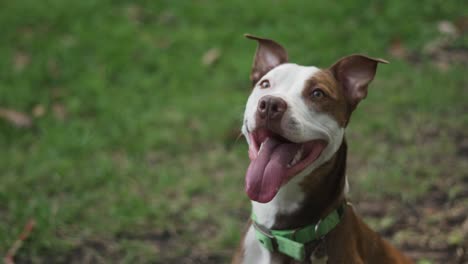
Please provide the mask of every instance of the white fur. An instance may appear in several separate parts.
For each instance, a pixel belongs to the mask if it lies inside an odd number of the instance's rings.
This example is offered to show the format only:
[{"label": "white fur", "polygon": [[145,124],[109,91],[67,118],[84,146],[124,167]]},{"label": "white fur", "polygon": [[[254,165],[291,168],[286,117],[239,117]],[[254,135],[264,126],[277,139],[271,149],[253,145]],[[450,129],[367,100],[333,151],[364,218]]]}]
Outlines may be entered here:
[{"label": "white fur", "polygon": [[314,254],[312,254],[310,259],[312,264],[327,264],[328,262],[328,257],[327,255],[319,259],[314,256]]},{"label": "white fur", "polygon": [[345,177],[345,183],[344,192],[345,196],[347,196],[350,190],[350,188],[348,178],[346,174]]},{"label": "white fur", "polygon": [[255,235],[255,231],[253,226],[250,227],[246,234],[244,242],[244,253],[243,264],[267,264],[272,263],[271,253],[263,247],[258,241]]},{"label": "white fur", "polygon": [[[255,119],[258,102],[264,95],[271,95],[279,97],[286,101],[288,106],[281,125],[284,132],[283,136],[289,140],[298,143],[318,139],[325,139],[328,143],[319,158],[294,177],[286,184],[280,188],[274,199],[267,203],[260,203],[252,201],[252,208],[257,218],[258,223],[268,228],[272,227],[277,214],[286,214],[291,213],[298,209],[304,197],[299,185],[305,176],[331,158],[341,145],[344,134],[344,128],[339,126],[338,122],[328,114],[311,110],[306,104],[302,95],[306,81],[320,70],[314,66],[309,67],[288,63],[279,66],[270,71],[257,83],[248,99],[244,116],[244,123],[242,130],[250,145],[248,134],[256,128]],[[245,248],[245,258],[244,263],[271,263],[270,253],[262,247],[255,237],[253,226],[248,232],[244,242]],[[271,87],[266,89],[260,89],[258,85],[265,79],[269,79]],[[293,119],[297,121],[295,126],[288,126],[288,119]]]}]

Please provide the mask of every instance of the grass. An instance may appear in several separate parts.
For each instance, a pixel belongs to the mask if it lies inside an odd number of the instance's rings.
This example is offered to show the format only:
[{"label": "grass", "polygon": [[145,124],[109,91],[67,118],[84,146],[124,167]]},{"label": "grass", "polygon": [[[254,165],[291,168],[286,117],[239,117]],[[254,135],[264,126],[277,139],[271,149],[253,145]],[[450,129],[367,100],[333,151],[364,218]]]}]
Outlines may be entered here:
[{"label": "grass", "polygon": [[[243,191],[243,179],[247,163],[246,147],[242,140],[233,144],[249,91],[248,73],[256,44],[241,37],[246,32],[276,39],[287,47],[293,62],[326,67],[342,56],[358,52],[389,59],[391,64],[381,66],[367,100],[360,105],[348,129],[351,157],[352,196],[358,197],[391,197],[411,201],[423,196],[444,172],[445,177],[467,177],[460,173],[463,163],[457,158],[457,143],[453,140],[455,135],[466,137],[468,122],[464,95],[467,91],[466,64],[450,64],[448,69],[442,69],[423,51],[426,44],[441,36],[436,24],[442,20],[455,21],[463,16],[467,6],[463,1],[428,1],[423,5],[408,1],[343,1],[339,3],[308,1],[229,1],[140,1],[34,1],[6,1],[0,5],[0,59],[0,107],[15,109],[33,115],[34,109],[42,107],[46,113],[34,117],[34,127],[27,129],[15,127],[0,119],[0,253],[6,252],[30,217],[37,221],[37,227],[16,258],[22,262],[61,262],[95,260],[130,263],[185,261],[190,257],[202,262],[227,260],[238,242],[243,223],[249,212],[248,201]],[[420,55],[418,63],[392,56],[391,46],[397,38],[406,49]],[[202,56],[213,48],[220,52],[219,59],[210,65],[202,65]],[[467,48],[467,39],[463,36],[456,45]]]}]

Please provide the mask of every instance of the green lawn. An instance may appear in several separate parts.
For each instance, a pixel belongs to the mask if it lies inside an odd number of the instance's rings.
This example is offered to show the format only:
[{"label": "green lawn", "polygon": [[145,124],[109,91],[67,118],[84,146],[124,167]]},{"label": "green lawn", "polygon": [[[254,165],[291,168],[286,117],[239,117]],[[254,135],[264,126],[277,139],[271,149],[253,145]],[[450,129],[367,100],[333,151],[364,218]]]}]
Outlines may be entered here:
[{"label": "green lawn", "polygon": [[[350,159],[351,197],[357,201],[375,200],[417,205],[437,186],[451,198],[468,206],[468,196],[462,186],[468,186],[467,145],[468,118],[467,109],[468,79],[466,74],[468,42],[466,27],[468,4],[463,0],[397,1],[249,1],[109,1],[20,0],[0,2],[0,107],[22,112],[33,117],[33,127],[18,127],[0,118],[0,256],[4,256],[30,218],[38,224],[15,258],[19,263],[117,263],[226,263],[240,239],[240,232],[249,214],[249,202],[243,190],[244,174],[247,167],[247,149],[243,139],[235,142],[250,87],[249,74],[256,43],[242,38],[245,32],[276,39],[288,49],[292,62],[327,67],[341,57],[355,52],[388,59],[392,64],[381,66],[367,98],[359,107],[348,129]],[[440,21],[446,21],[458,30],[454,35],[441,32]],[[389,238],[400,247],[408,241],[404,235]],[[385,225],[369,216],[369,220],[377,230],[384,230]],[[203,63],[203,57],[209,52],[216,55],[210,63]],[[432,263],[438,259],[427,254],[420,263]],[[432,51],[429,46],[441,39],[442,44]],[[454,50],[463,54],[449,56]],[[454,246],[464,245],[461,238]],[[411,231],[417,224],[405,226]]]}]

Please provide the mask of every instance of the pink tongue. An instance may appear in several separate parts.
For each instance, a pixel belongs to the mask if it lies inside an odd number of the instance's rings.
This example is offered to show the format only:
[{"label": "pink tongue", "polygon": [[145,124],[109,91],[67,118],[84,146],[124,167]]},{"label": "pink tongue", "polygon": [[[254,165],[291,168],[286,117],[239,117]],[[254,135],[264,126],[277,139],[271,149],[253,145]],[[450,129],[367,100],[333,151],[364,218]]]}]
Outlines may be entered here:
[{"label": "pink tongue", "polygon": [[250,199],[262,203],[266,203],[272,200],[278,191],[286,177],[287,165],[293,158],[300,146],[300,144],[281,142],[273,138],[268,138],[263,144],[257,158],[251,161],[246,174],[246,191]]}]

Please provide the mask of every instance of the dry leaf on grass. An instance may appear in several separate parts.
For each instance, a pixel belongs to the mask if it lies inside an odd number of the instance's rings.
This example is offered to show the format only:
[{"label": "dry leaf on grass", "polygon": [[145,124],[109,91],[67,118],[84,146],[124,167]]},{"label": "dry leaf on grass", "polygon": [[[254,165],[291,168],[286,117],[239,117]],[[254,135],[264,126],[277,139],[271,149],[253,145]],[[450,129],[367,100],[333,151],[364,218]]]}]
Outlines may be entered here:
[{"label": "dry leaf on grass", "polygon": [[125,10],[126,15],[129,20],[136,24],[140,23],[143,19],[143,9],[140,5],[134,4],[130,4],[132,5],[127,6]]},{"label": "dry leaf on grass", "polygon": [[437,26],[439,32],[443,34],[450,35],[456,35],[458,34],[458,30],[456,26],[450,21],[440,21]]},{"label": "dry leaf on grass", "polygon": [[55,118],[61,121],[63,121],[66,119],[67,115],[66,109],[64,105],[59,103],[54,103],[52,106],[52,110]]},{"label": "dry leaf on grass", "polygon": [[205,53],[202,58],[202,64],[205,66],[210,66],[217,62],[220,57],[221,53],[219,49],[215,48],[211,48],[213,49],[210,49],[206,52]]},{"label": "dry leaf on grass", "polygon": [[35,106],[32,111],[32,115],[37,118],[40,117],[42,117],[45,113],[45,107],[41,104],[39,104]]},{"label": "dry leaf on grass", "polygon": [[22,72],[30,63],[31,59],[29,55],[29,54],[26,53],[21,51],[17,51],[14,55],[13,60],[13,67],[16,72]]},{"label": "dry leaf on grass", "polygon": [[9,122],[15,126],[18,127],[24,128],[28,128],[32,126],[33,124],[31,117],[24,113],[9,109],[4,108],[0,108],[0,118],[1,118]]},{"label": "dry leaf on grass", "polygon": [[19,236],[17,240],[15,241],[7,252],[5,257],[4,258],[4,262],[7,264],[14,264],[14,258],[19,249],[21,248],[24,242],[30,235],[34,228],[36,223],[34,219],[32,219],[28,221],[28,222],[24,227],[22,232]]},{"label": "dry leaf on grass", "polygon": [[408,51],[403,44],[403,43],[400,38],[396,38],[391,41],[389,49],[389,53],[394,57],[399,59],[403,59],[408,57]]}]

